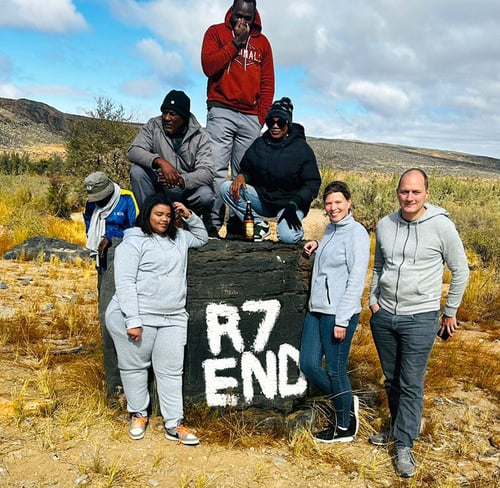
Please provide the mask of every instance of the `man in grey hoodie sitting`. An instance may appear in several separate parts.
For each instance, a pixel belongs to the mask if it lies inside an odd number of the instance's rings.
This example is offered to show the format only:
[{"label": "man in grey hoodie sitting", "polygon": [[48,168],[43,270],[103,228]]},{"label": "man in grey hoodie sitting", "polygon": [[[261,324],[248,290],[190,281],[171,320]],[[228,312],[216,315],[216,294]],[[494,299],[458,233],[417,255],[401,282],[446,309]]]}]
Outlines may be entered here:
[{"label": "man in grey hoodie sitting", "polygon": [[[380,220],[377,227],[374,269],[370,291],[371,329],[385,378],[385,385],[391,416],[391,426],[389,430],[370,437],[370,442],[378,446],[394,442],[396,469],[399,475],[406,478],[414,475],[416,462],[412,451],[413,443],[419,434],[423,407],[423,384],[429,356],[437,335],[454,335],[457,328],[456,314],[468,281],[469,269],[463,245],[457,231],[446,210],[427,203],[429,192],[427,175],[421,169],[413,168],[402,174],[396,191],[400,209]],[[440,307],[444,263],[449,267],[452,277],[440,323]]]}]

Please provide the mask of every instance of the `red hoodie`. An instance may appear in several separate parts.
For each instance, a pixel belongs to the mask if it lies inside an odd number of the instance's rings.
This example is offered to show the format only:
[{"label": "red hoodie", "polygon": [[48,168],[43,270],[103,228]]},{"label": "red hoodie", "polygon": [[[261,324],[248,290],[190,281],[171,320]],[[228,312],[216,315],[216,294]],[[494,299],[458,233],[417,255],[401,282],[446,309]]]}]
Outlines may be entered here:
[{"label": "red hoodie", "polygon": [[208,78],[207,89],[207,106],[224,106],[243,113],[257,115],[262,126],[274,96],[274,71],[272,51],[269,41],[262,33],[260,16],[257,10],[248,42],[246,47],[238,51],[232,41],[234,37],[233,30],[230,22],[232,11],[232,6],[226,14],[224,23],[213,25],[208,28],[203,39],[201,58],[203,71]]}]

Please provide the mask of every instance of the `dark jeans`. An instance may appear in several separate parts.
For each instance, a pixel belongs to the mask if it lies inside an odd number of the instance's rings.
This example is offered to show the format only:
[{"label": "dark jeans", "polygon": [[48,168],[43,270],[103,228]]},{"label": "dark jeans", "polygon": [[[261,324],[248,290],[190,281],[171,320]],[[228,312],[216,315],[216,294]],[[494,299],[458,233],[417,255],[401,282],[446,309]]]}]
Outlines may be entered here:
[{"label": "dark jeans", "polygon": [[385,387],[388,399],[395,444],[400,446],[413,447],[413,442],[419,435],[423,405],[424,377],[430,353],[432,349],[439,326],[439,311],[408,315],[394,315],[380,308],[377,313],[373,314],[370,320],[371,330],[378,353],[385,378]]},{"label": "dark jeans", "polygon": [[206,229],[210,231],[213,227],[211,213],[215,198],[215,194],[212,187],[208,185],[203,185],[189,190],[177,188],[168,189],[159,184],[157,180],[158,175],[154,170],[133,164],[130,171],[131,184],[133,193],[140,209],[146,197],[156,192],[164,192],[172,202],[179,201],[198,215],[203,219]]},{"label": "dark jeans", "polygon": [[[328,315],[320,313],[308,312],[305,319],[303,327],[300,354],[300,368],[309,381],[319,388],[323,393],[332,397],[337,419],[337,424],[348,429],[350,421],[349,415],[352,402],[352,389],[347,373],[347,361],[353,336],[359,321],[359,314],[355,314],[351,319],[346,330],[346,337],[342,340],[333,338],[333,329],[335,322],[335,315]],[[323,357],[326,357],[326,371],[323,367]]]},{"label": "dark jeans", "polygon": [[121,240],[114,238],[112,246],[107,250],[106,268],[97,267],[98,279],[98,314],[101,332],[103,356],[105,389],[108,397],[112,398],[122,389],[122,385],[115,346],[112,338],[106,327],[105,320],[105,315],[106,309],[115,291],[114,274],[114,253],[116,247]]}]

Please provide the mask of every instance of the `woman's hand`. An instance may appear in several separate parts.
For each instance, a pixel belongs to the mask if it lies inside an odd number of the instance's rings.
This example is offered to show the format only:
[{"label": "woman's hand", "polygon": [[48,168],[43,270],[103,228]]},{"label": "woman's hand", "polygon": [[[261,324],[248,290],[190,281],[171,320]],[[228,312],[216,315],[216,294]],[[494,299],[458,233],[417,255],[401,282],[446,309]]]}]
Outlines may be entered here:
[{"label": "woman's hand", "polygon": [[127,334],[132,340],[136,341],[136,342],[140,340],[142,335],[142,327],[137,327],[133,328],[127,329]]},{"label": "woman's hand", "polygon": [[177,217],[182,217],[186,219],[190,217],[192,214],[190,210],[183,204],[180,202],[173,202],[173,208]]},{"label": "woman's hand", "polygon": [[317,249],[319,246],[319,242],[316,240],[307,241],[303,248],[303,253],[306,257],[310,257]]},{"label": "woman's hand", "polygon": [[334,326],[333,331],[333,335],[334,339],[341,340],[345,339],[346,333],[346,328],[344,327],[338,326]]}]

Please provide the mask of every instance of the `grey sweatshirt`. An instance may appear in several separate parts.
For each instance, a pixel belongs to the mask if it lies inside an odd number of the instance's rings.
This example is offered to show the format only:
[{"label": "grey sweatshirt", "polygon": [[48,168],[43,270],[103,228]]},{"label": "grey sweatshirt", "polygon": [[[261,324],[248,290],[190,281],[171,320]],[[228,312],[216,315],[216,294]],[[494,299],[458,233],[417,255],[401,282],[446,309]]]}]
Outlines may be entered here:
[{"label": "grey sweatshirt", "polygon": [[109,307],[119,307],[123,314],[127,328],[139,327],[143,325],[158,325],[162,323],[160,319],[165,315],[174,315],[185,312],[187,285],[187,267],[188,249],[200,247],[208,242],[207,232],[201,219],[194,212],[190,218],[185,220],[189,230],[178,229],[175,240],[155,233],[151,236],[144,234],[138,226],[125,230],[123,241],[116,248],[114,263],[114,271],[116,290]]},{"label": "grey sweatshirt", "polygon": [[331,223],[327,225],[324,236],[320,243],[316,253],[313,269],[311,285],[311,293],[309,301],[309,311],[335,315],[335,325],[347,327],[352,316],[361,311],[361,297],[364,289],[370,252],[370,239],[367,232],[363,226],[354,220],[353,216],[350,214],[337,224]]},{"label": "grey sweatshirt", "polygon": [[453,273],[443,314],[447,316],[454,317],[459,306],[468,281],[469,272],[467,260],[462,242],[455,227],[446,210],[430,204],[425,204],[426,211],[419,219],[409,222],[403,219],[399,210],[381,219],[376,229],[376,244],[374,268],[370,291],[370,306],[376,304],[390,313],[400,315],[408,315],[439,310],[441,301],[444,262]]}]

